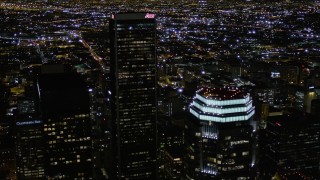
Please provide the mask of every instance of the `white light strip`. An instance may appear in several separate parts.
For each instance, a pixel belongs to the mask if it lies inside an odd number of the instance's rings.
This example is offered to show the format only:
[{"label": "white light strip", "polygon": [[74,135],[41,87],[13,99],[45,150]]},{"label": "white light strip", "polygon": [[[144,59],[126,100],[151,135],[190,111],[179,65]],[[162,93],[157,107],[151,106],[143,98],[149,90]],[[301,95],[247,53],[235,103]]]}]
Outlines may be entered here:
[{"label": "white light strip", "polygon": [[242,107],[226,108],[219,108],[204,106],[195,101],[193,102],[193,106],[194,106],[199,109],[205,113],[209,113],[222,114],[232,113],[245,112],[249,111],[252,107],[252,102],[246,107]]},{"label": "white light strip", "polygon": [[249,119],[254,115],[255,111],[254,109],[250,114],[246,115],[239,116],[225,117],[219,117],[207,115],[200,114],[192,109],[191,107],[190,109],[190,113],[197,117],[198,119],[207,121],[220,122],[224,123],[228,122],[243,121],[249,120]]}]

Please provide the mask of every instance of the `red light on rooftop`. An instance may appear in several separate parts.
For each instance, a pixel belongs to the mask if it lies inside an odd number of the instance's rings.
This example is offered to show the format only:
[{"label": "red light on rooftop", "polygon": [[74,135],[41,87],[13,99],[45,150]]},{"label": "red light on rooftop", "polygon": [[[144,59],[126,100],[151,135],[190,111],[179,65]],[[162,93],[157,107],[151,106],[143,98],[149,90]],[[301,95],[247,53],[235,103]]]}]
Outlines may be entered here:
[{"label": "red light on rooftop", "polygon": [[146,19],[151,19],[155,18],[155,14],[153,14],[147,13],[145,16]]}]

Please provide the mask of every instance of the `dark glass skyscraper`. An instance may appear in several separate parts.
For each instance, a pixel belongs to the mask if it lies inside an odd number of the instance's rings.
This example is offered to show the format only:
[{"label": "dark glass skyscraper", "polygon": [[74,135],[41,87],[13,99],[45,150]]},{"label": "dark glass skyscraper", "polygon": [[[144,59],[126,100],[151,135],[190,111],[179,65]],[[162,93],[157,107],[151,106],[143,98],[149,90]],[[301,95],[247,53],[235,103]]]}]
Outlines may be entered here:
[{"label": "dark glass skyscraper", "polygon": [[320,122],[318,117],[313,117],[301,111],[291,110],[289,109],[281,115],[268,117],[266,129],[260,133],[261,140],[259,146],[262,155],[260,159],[260,173],[267,178],[271,178],[276,172],[301,173],[313,179],[318,179],[320,171],[319,162],[319,158],[320,146],[319,142],[320,132]]},{"label": "dark glass skyscraper", "polygon": [[156,79],[156,27],[155,14],[145,13],[124,13],[120,14],[112,15],[110,22],[111,66],[111,93],[113,134],[115,159],[116,175],[119,179],[125,178],[136,179],[134,178],[154,179],[156,175]]},{"label": "dark glass skyscraper", "polygon": [[45,178],[52,179],[92,179],[93,174],[92,151],[92,140],[91,136],[92,132],[91,124],[89,100],[89,96],[86,84],[79,74],[71,73],[62,73],[58,74],[44,74],[39,77],[37,85],[39,96],[40,111],[43,125],[44,157]]}]

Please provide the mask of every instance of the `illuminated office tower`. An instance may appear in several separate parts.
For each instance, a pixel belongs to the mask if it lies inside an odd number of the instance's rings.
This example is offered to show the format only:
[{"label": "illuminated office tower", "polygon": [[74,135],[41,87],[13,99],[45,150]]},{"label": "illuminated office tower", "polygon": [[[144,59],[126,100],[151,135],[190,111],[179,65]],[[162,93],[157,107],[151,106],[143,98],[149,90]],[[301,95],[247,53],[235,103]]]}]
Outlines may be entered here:
[{"label": "illuminated office tower", "polygon": [[195,160],[199,162],[200,166],[195,168],[201,179],[209,179],[213,178],[222,179],[238,179],[245,179],[250,178],[250,174],[249,170],[252,164],[252,140],[251,138],[253,127],[250,123],[255,112],[255,108],[252,104],[252,100],[249,94],[241,91],[236,88],[203,88],[198,90],[194,99],[190,107],[190,112],[200,121],[198,131],[194,134],[202,140],[199,141],[199,154],[195,154]]},{"label": "illuminated office tower", "polygon": [[114,147],[116,172],[119,179],[126,178],[130,178],[154,179],[156,176],[156,84],[156,27],[155,14],[145,13],[125,13],[112,15],[110,23],[111,64],[111,99]]},{"label": "illuminated office tower", "polygon": [[89,116],[90,112],[88,91],[85,83],[79,74],[69,73],[64,73],[54,74],[41,74],[38,80],[37,85],[39,96],[40,113],[43,125],[44,157],[45,178],[50,179],[92,179],[92,173],[93,169],[92,164],[92,157],[91,120]]},{"label": "illuminated office tower", "polygon": [[44,159],[43,134],[43,125],[42,121],[38,116],[36,112],[34,96],[35,92],[33,90],[32,86],[29,93],[25,93],[25,96],[18,98],[17,116],[15,123],[15,135],[16,139],[15,146],[15,152],[17,179],[44,179]]},{"label": "illuminated office tower", "polygon": [[16,132],[17,130],[16,139],[16,153],[17,175],[17,179],[44,179],[44,155],[43,138],[42,140],[43,134],[43,127],[42,120],[35,118],[32,116],[23,116],[18,118],[16,122]]}]

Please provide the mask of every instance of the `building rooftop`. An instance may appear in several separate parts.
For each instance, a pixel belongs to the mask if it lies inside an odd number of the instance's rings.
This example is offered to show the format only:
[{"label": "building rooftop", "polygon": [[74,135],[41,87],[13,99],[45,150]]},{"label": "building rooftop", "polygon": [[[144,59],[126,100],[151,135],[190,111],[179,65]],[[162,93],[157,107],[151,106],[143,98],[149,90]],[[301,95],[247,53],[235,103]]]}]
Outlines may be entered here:
[{"label": "building rooftop", "polygon": [[75,73],[62,73],[60,74],[44,74],[39,77],[38,90],[40,101],[42,105],[42,111],[47,114],[56,115],[63,114],[90,113],[89,102],[89,95],[87,87],[84,81],[80,75]]},{"label": "building rooftop", "polygon": [[41,90],[48,91],[46,90],[51,90],[66,89],[71,89],[80,88],[85,89],[86,87],[86,85],[84,81],[80,75],[76,73],[51,73],[49,74],[42,74],[39,78],[39,83]]},{"label": "building rooftop", "polygon": [[226,100],[239,99],[246,98],[249,94],[242,91],[235,87],[225,87],[223,88],[203,88],[197,91],[197,93],[207,99]]},{"label": "building rooftop", "polygon": [[124,13],[112,14],[111,19],[118,20],[134,20],[151,19],[155,19],[156,15],[157,14],[152,13],[142,12],[127,12],[129,13]]}]

